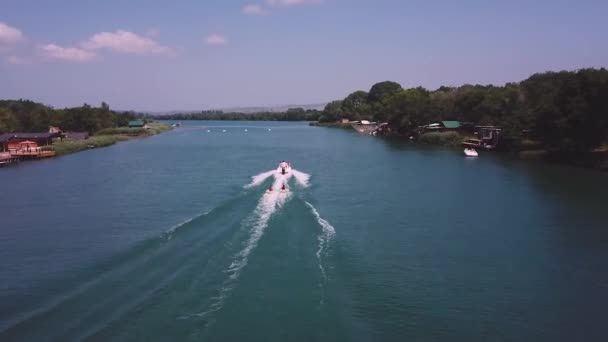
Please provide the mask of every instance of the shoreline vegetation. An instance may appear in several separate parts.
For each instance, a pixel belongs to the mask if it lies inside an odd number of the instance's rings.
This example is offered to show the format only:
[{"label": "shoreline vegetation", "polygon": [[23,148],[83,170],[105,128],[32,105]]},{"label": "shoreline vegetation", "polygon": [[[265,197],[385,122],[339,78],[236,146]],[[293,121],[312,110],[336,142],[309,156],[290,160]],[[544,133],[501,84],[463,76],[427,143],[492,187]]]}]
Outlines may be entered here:
[{"label": "shoreline vegetation", "polygon": [[308,125],[313,126],[320,127],[339,128],[343,129],[350,130],[354,129],[351,124],[347,123],[333,122],[312,122]]},{"label": "shoreline vegetation", "polygon": [[398,82],[386,81],[375,84],[367,91],[359,90],[349,94],[346,98],[328,103],[322,111],[314,109],[291,108],[283,112],[242,113],[213,110],[162,115],[112,111],[104,101],[98,109],[86,104],[80,107],[57,109],[27,100],[0,101],[0,133],[13,132],[44,132],[50,127],[59,127],[65,132],[93,132],[88,144],[72,142],[57,145],[61,154],[93,147],[104,146],[141,135],[124,127],[130,120],[194,120],[309,121],[312,126],[353,129],[349,122],[364,120],[386,124],[378,135],[409,139],[420,143],[451,146],[456,146],[467,138],[474,138],[473,132],[425,132],[422,128],[437,122],[456,121],[473,126],[491,126],[501,129],[499,148],[501,152],[516,155],[523,159],[540,159],[608,170],[608,70],[589,68],[572,71],[537,73],[520,82],[508,83],[503,86],[466,84],[458,87],[442,86],[435,90],[428,90],[422,87],[404,89]]},{"label": "shoreline vegetation", "polygon": [[[524,153],[524,155],[555,156],[597,155],[596,151],[608,145],[608,69],[585,68],[573,71],[546,72],[534,74],[522,81],[507,83],[503,86],[483,85],[442,86],[433,91],[420,87],[404,89],[398,82],[386,81],[374,84],[369,91],[357,90],[340,100],[329,102],[322,111],[291,108],[285,112],[231,113],[212,111],[149,116],[154,119],[175,120],[257,120],[280,121],[312,121],[313,126],[350,129],[350,125],[343,123],[364,120],[387,124],[378,135],[399,137],[430,144],[455,145],[459,138],[451,134],[423,133],[423,127],[442,121],[455,121],[466,124],[470,127],[489,126],[500,129],[500,145],[498,149],[506,152],[537,151]],[[471,130],[463,133],[462,140],[466,138],[476,138]]]},{"label": "shoreline vegetation", "polygon": [[[593,150],[584,152],[569,151],[549,150],[545,149],[539,142],[531,140],[523,139],[519,148],[504,149],[496,152],[502,153],[521,160],[530,161],[538,161],[568,165],[598,170],[608,172],[608,144],[603,145]],[[452,131],[445,132],[427,132],[418,136],[414,143],[428,145],[441,146],[454,149],[462,147],[462,142],[471,136]],[[328,123],[310,122],[311,126],[331,128],[337,128],[349,130],[355,130],[350,124],[340,123]],[[387,138],[405,140],[404,136],[395,135],[387,136]]]},{"label": "shoreline vegetation", "polygon": [[[143,113],[129,112],[119,112],[111,110],[108,104],[103,102],[100,107],[93,107],[87,104],[77,107],[58,109],[28,100],[0,100],[0,133],[13,133],[17,135],[24,133],[55,133],[51,144],[56,156],[74,153],[89,149],[109,146],[118,142],[155,135],[173,129],[170,125],[150,120],[134,121],[143,117]],[[8,141],[0,145],[1,150],[8,150]],[[128,127],[131,122],[137,122],[139,127]],[[42,146],[46,147],[50,140],[46,140]]]},{"label": "shoreline vegetation", "polygon": [[465,85],[458,87],[442,86],[435,90],[428,90],[421,87],[405,89],[398,83],[390,81],[374,84],[369,91],[355,91],[342,100],[332,101],[323,110],[315,126],[328,127],[344,127],[340,122],[367,120],[387,123],[386,128],[377,134],[408,139],[421,143],[449,146],[459,146],[466,138],[477,138],[470,129],[456,132],[427,132],[425,126],[444,121],[456,121],[467,124],[471,128],[478,126],[490,126],[502,130],[497,151],[528,160],[543,160],[604,170],[608,170],[608,70],[589,68],[574,71],[547,72],[534,74],[523,81],[502,86],[484,85]]},{"label": "shoreline vegetation", "polygon": [[134,139],[147,137],[172,130],[172,126],[157,122],[148,122],[149,129],[121,127],[117,128],[109,128],[98,131],[92,136],[85,140],[76,140],[64,139],[53,144],[57,156],[60,156],[75,153],[90,149],[110,146],[118,142],[126,141]]}]

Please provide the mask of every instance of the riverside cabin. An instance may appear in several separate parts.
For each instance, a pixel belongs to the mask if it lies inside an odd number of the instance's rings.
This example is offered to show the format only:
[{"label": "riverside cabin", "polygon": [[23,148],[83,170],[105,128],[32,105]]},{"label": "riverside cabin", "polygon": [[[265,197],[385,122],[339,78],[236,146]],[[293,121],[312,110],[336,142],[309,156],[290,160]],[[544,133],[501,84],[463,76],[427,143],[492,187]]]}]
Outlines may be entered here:
[{"label": "riverside cabin", "polygon": [[475,133],[477,138],[466,139],[462,144],[467,147],[480,148],[491,149],[495,149],[498,145],[501,138],[502,129],[498,127],[494,126],[475,126]]},{"label": "riverside cabin", "polygon": [[137,121],[129,121],[128,123],[128,127],[131,128],[145,128],[145,122],[140,120],[135,120]]},{"label": "riverside cabin", "polygon": [[56,132],[54,133],[8,133],[0,135],[0,144],[2,147],[2,152],[10,154],[12,158],[41,158],[52,157],[56,154],[52,146],[53,139],[61,136],[61,134]]},{"label": "riverside cabin", "polygon": [[455,131],[461,133],[471,133],[473,129],[473,124],[468,122],[454,121],[441,121],[439,122],[430,124],[418,127],[420,134],[427,132],[440,132]]}]

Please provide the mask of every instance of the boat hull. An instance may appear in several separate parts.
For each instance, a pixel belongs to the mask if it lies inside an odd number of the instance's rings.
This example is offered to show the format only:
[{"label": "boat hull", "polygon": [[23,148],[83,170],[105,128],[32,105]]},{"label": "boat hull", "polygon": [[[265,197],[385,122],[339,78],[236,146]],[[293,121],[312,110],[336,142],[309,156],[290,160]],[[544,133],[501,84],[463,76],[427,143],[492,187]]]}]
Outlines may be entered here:
[{"label": "boat hull", "polygon": [[469,149],[465,149],[464,152],[465,156],[470,157],[478,157],[478,152],[474,150]]}]

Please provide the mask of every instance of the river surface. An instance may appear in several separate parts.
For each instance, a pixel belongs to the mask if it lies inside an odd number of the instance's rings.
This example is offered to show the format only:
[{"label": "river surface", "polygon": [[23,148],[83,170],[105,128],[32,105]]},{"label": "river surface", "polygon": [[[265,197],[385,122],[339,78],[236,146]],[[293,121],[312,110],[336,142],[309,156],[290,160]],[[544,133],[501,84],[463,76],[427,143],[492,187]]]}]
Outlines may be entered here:
[{"label": "river surface", "polygon": [[[465,158],[460,150],[424,147],[359,135],[345,130],[310,127],[303,123],[187,122],[172,132],[57,158],[0,169],[0,341],[509,341],[608,341],[608,174],[554,165],[515,161],[489,152],[476,159]],[[295,171],[285,176],[271,172],[282,159],[290,161]],[[284,182],[290,190],[286,194],[278,190]],[[276,186],[271,194],[264,193],[272,185]]]}]

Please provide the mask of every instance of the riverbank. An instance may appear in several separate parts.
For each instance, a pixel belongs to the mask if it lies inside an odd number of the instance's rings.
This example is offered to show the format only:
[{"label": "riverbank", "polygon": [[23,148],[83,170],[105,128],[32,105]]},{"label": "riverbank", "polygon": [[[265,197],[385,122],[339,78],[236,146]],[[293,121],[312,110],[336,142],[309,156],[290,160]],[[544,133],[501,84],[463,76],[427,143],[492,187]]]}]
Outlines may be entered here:
[{"label": "riverbank", "polygon": [[[604,146],[593,151],[585,152],[575,152],[551,151],[544,149],[540,143],[524,139],[509,147],[494,151],[491,153],[505,153],[521,160],[546,162],[600,170],[604,171],[608,171],[608,146]],[[467,137],[456,132],[429,132],[419,136],[416,141],[425,144],[450,147],[461,147],[463,142]]]},{"label": "riverbank", "polygon": [[57,142],[53,145],[57,156],[66,155],[90,149],[110,146],[118,142],[139,138],[147,137],[172,130],[172,127],[166,124],[155,122],[148,123],[149,129],[139,128],[128,128],[124,127],[103,129],[92,136],[85,140],[65,140]]},{"label": "riverbank", "polygon": [[[523,140],[516,145],[491,152],[492,153],[504,153],[521,160],[532,161],[537,161],[567,165],[604,171],[608,171],[608,145],[605,145],[593,151],[581,153],[554,151],[549,151],[543,148],[539,142],[527,140]],[[468,137],[452,130],[446,132],[429,132],[419,135],[414,141],[421,144],[429,145],[442,146],[455,149],[462,147],[462,142]],[[352,129],[352,125],[340,123],[325,123],[311,122],[310,126],[334,128]],[[405,135],[393,134],[389,137],[399,139],[410,139]]]},{"label": "riverbank", "polygon": [[321,127],[337,128],[346,129],[353,129],[352,125],[347,123],[324,123],[314,122],[310,122],[309,124],[310,126]]}]

